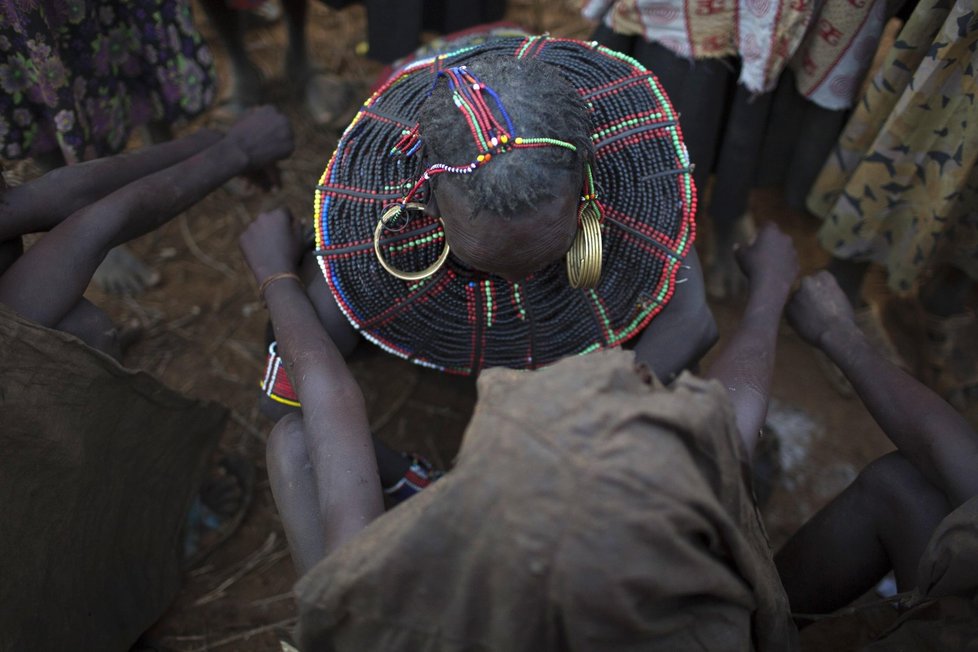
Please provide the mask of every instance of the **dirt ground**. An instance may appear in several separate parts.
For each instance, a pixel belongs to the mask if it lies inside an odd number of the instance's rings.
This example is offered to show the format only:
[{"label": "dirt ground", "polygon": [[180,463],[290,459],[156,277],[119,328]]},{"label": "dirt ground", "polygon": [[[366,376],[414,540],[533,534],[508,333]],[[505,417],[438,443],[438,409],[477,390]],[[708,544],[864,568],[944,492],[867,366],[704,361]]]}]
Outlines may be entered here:
[{"label": "dirt ground", "polygon": [[[152,633],[164,643],[177,650],[278,650],[275,631],[294,624],[294,604],[290,593],[295,577],[264,470],[264,442],[271,425],[257,413],[257,384],[264,365],[263,336],[267,317],[237,246],[237,236],[261,208],[284,203],[296,214],[311,220],[313,188],[333,149],[339,132],[316,130],[289,96],[281,68],[285,36],[282,24],[250,31],[250,54],[264,71],[269,99],[286,109],[295,126],[297,147],[294,156],[283,164],[284,190],[275,196],[239,198],[221,189],[165,228],[135,243],[137,252],[162,272],[164,283],[137,298],[112,298],[92,288],[88,296],[120,321],[139,320],[147,332],[126,354],[125,364],[150,371],[181,392],[223,403],[232,411],[222,444],[251,458],[258,470],[254,502],[240,530],[187,579],[182,593]],[[812,352],[785,325],[780,337],[770,423],[779,433],[781,465],[785,468],[764,511],[773,545],[777,546],[807,517],[852,480],[860,467],[889,448],[879,429],[857,401],[840,398],[817,369]],[[364,343],[351,364],[365,392],[374,430],[395,448],[419,451],[442,468],[450,466],[476,397],[472,382],[441,375],[396,359]],[[351,79],[369,82],[381,67],[356,56],[353,49],[366,36],[364,12],[355,6],[338,12],[312,2],[309,44],[318,64]],[[758,222],[774,219],[795,237],[805,271],[811,271],[826,261],[814,242],[815,220],[786,210],[777,189],[755,193],[751,204]],[[586,38],[591,29],[569,4],[511,0],[510,17],[536,31]],[[740,307],[734,300],[713,305],[723,334],[729,333]],[[198,11],[205,33],[214,44],[225,91],[228,79],[226,59]]]}]

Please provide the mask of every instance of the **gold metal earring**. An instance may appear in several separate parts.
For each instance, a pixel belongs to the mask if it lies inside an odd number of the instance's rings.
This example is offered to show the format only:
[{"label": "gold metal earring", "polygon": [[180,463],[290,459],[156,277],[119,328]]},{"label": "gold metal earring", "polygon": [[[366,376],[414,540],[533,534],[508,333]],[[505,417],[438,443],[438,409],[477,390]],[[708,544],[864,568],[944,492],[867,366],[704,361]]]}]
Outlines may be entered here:
[{"label": "gold metal earring", "polygon": [[[425,205],[420,203],[409,202],[405,204],[394,204],[385,209],[375,229],[373,241],[375,254],[379,263],[388,273],[404,281],[420,281],[433,275],[443,266],[450,252],[450,248],[446,242],[443,250],[436,261],[429,267],[416,272],[407,272],[396,268],[389,264],[383,256],[380,245],[380,239],[385,227],[399,216],[403,210],[413,210],[424,211]],[[439,217],[439,221],[444,229],[444,223]]]},{"label": "gold metal earring", "polygon": [[566,256],[567,274],[571,286],[575,288],[591,289],[596,288],[600,280],[602,265],[602,251],[601,216],[600,209],[594,201],[588,201],[581,209],[579,228],[572,245]]}]

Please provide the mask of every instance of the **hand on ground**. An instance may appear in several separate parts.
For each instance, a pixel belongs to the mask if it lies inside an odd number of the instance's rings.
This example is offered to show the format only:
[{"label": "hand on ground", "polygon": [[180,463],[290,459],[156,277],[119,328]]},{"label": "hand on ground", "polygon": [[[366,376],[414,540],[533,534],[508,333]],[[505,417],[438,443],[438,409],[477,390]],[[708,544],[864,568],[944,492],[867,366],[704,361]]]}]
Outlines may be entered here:
[{"label": "hand on ground", "polygon": [[832,329],[847,326],[855,328],[854,314],[851,305],[831,274],[825,270],[803,278],[799,288],[790,299],[786,309],[786,315],[789,322],[798,334],[806,341],[815,346],[820,346],[823,335]]}]

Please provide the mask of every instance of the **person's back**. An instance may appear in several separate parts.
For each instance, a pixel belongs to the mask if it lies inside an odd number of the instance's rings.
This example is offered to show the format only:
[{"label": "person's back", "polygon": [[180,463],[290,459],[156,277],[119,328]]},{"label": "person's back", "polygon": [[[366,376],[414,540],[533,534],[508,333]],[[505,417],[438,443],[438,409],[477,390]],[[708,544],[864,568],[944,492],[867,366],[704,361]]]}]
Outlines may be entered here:
[{"label": "person's back", "polygon": [[636,372],[633,353],[617,350],[570,358],[533,373],[491,369],[479,378],[479,401],[454,468],[439,482],[379,519],[309,572],[297,586],[300,614],[298,637],[302,650],[501,650],[533,652],[552,650],[691,650],[792,650],[796,633],[743,468],[745,463],[732,411],[722,385],[684,374],[668,389]]}]

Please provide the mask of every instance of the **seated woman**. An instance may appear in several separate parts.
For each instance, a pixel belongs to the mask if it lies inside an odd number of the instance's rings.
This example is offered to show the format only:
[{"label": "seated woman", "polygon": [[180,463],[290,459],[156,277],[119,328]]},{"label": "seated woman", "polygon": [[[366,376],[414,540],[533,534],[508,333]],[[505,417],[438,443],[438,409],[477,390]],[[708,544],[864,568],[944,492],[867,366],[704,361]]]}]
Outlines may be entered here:
[{"label": "seated woman", "polygon": [[[248,505],[253,471],[243,459],[232,454],[213,456],[228,412],[214,403],[190,399],[166,387],[147,373],[124,368],[117,363],[121,351],[111,319],[82,295],[109,249],[161,226],[236,175],[264,169],[292,153],[293,139],[288,120],[267,106],[245,116],[224,135],[207,129],[170,142],[54,170],[35,180],[7,190],[0,177],[0,365],[0,503],[5,513],[0,545],[0,649],[47,650],[66,649],[127,650],[165,610],[179,590],[182,572],[205,556],[240,523]],[[21,235],[44,232],[35,244],[23,252]],[[52,605],[62,615],[51,620]]]},{"label": "seated woman", "polygon": [[[532,370],[570,355],[631,343],[639,359],[666,380],[695,363],[716,339],[716,325],[706,304],[701,270],[694,249],[695,188],[676,116],[652,73],[611,51],[572,40],[517,36],[495,27],[486,43],[406,64],[369,99],[343,135],[316,191],[316,249],[302,260],[300,274],[319,317],[342,354],[349,354],[362,335],[387,351],[428,367],[473,377],[490,365]],[[383,486],[398,501],[430,484],[432,468],[419,456],[402,457],[374,438]],[[300,404],[273,341],[263,382],[262,413],[277,420]]]},{"label": "seated woman", "polygon": [[[282,114],[267,105],[245,115],[224,135],[206,128],[180,139],[128,153],[56,169],[29,183],[10,189],[0,189],[0,303],[39,325],[71,333],[95,348],[118,358],[120,353],[109,318],[82,296],[96,269],[111,248],[159,228],[235,176],[248,173],[264,176],[275,162],[289,155],[294,147],[290,124]],[[44,232],[44,236],[24,254],[21,235]]]},{"label": "seated woman", "polygon": [[[279,420],[269,439],[269,479],[299,573],[301,649],[463,650],[657,649],[744,649],[753,637],[759,649],[787,650],[794,634],[786,604],[744,473],[763,421],[781,312],[798,267],[790,240],[772,227],[762,231],[756,244],[739,251],[753,290],[742,323],[709,372],[719,383],[683,375],[667,390],[645,370],[636,374],[634,354],[614,350],[572,357],[532,374],[492,368],[479,378],[479,405],[467,430],[456,467],[434,487],[385,515],[361,392],[298,283],[282,281],[266,285],[266,299],[289,372],[295,376],[303,411]],[[259,282],[290,270],[298,243],[284,212],[261,214],[240,240],[246,259]]]},{"label": "seated woman", "polygon": [[[305,410],[280,420],[269,440],[269,477],[299,575],[299,637],[303,650],[566,650],[798,650],[791,613],[826,613],[867,592],[890,568],[896,572],[903,614],[887,605],[888,617],[863,630],[884,649],[966,649],[978,627],[978,478],[978,434],[953,409],[874,350],[855,324],[844,296],[827,273],[806,279],[788,305],[788,319],[802,338],[823,350],[845,373],[898,450],[867,466],[851,486],[806,524],[774,559],[744,470],[749,469],[767,406],[780,318],[797,271],[797,260],[789,239],[769,224],[737,256],[751,288],[742,320],[702,380],[686,373],[666,389],[634,365],[635,357],[615,350],[569,359],[531,374],[492,369],[479,378],[479,406],[466,432],[456,467],[436,486],[396,510],[384,514],[362,394],[298,283],[268,284],[266,299]],[[284,213],[260,215],[240,241],[251,269],[259,281],[289,270],[290,261],[278,252],[298,249]]]},{"label": "seated woman", "polygon": [[[504,37],[405,65],[368,100],[344,134],[316,190],[316,250],[303,261],[302,274],[319,315],[340,351],[347,353],[362,335],[391,353],[445,372],[475,376],[490,365],[532,370],[571,355],[631,343],[638,357],[666,381],[696,361],[716,339],[716,325],[705,302],[700,267],[693,248],[696,196],[677,118],[654,76],[633,61],[593,44],[543,37]],[[282,368],[273,355],[265,387],[269,398],[294,404],[297,398],[273,372]]]}]

